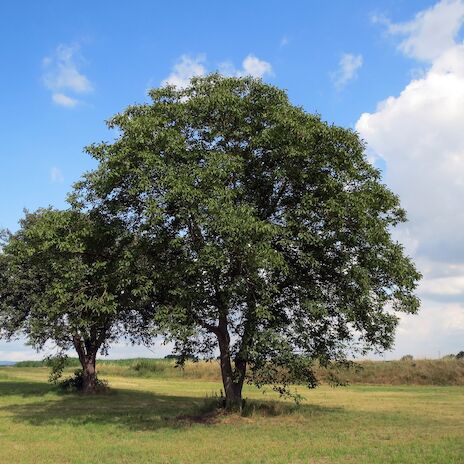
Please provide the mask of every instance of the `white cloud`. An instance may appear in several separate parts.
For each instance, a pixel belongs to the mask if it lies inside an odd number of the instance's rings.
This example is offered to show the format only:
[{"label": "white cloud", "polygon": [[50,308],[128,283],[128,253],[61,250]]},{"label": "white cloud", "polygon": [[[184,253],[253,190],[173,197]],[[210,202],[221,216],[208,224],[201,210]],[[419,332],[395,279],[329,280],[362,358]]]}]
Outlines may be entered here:
[{"label": "white cloud", "polygon": [[227,76],[236,76],[234,77],[251,76],[257,78],[262,78],[267,75],[272,76],[273,72],[272,65],[268,62],[262,60],[251,54],[249,54],[242,62],[242,68],[238,69],[232,63],[228,61],[219,64],[219,69],[221,73]]},{"label": "white cloud", "polygon": [[204,54],[201,54],[194,57],[187,55],[182,55],[173,68],[173,70],[169,76],[161,82],[161,85],[172,85],[181,88],[185,88],[189,83],[191,78],[197,76],[202,76],[206,74],[206,69],[203,63],[205,62],[206,58]]},{"label": "white cloud", "polygon": [[[409,222],[398,230],[396,237],[404,243],[409,254],[413,257],[424,277],[418,290],[423,302],[421,314],[402,327],[404,339],[415,340],[419,336],[415,324],[433,335],[436,344],[451,348],[453,343],[457,345],[459,332],[462,341],[464,334],[464,238],[464,209],[461,202],[464,197],[464,131],[461,124],[464,119],[464,45],[453,40],[464,20],[462,1],[443,1],[416,16],[409,24],[388,26],[395,31],[409,31],[400,48],[407,56],[432,61],[424,74],[414,79],[396,96],[391,96],[378,104],[376,111],[362,114],[355,127],[374,153],[384,159],[386,166],[384,177],[387,184],[400,196],[402,204],[408,212]],[[447,337],[446,330],[452,326],[454,336]],[[446,29],[438,33],[431,25]]]},{"label": "white cloud", "polygon": [[249,75],[256,78],[261,78],[267,75],[272,75],[273,72],[271,64],[254,56],[250,54],[244,59],[242,64],[243,70],[241,73],[243,75]]},{"label": "white cloud", "polygon": [[356,55],[350,54],[343,54],[339,61],[339,66],[337,70],[331,74],[331,78],[335,86],[338,90],[342,89],[347,83],[357,77],[357,73],[363,63],[363,58],[361,54]]},{"label": "white cloud", "polygon": [[458,303],[451,303],[444,305],[438,302],[428,302],[421,310],[420,315],[402,315],[396,340],[395,349],[387,357],[397,359],[406,354],[411,354],[418,358],[425,357],[430,358],[434,358],[448,354],[455,354],[462,349],[462,340],[464,329],[464,307]]},{"label": "white cloud", "polygon": [[464,300],[464,272],[460,275],[456,276],[448,276],[433,278],[429,277],[420,284],[420,293],[424,295],[438,296],[441,300],[445,297],[450,297],[457,296]]},{"label": "white cloud", "polygon": [[395,191],[399,193],[403,204],[409,212],[410,220],[408,234],[417,241],[415,255],[431,257],[435,260],[464,261],[464,243],[458,230],[464,230],[464,210],[461,205],[464,194],[464,132],[461,127],[464,116],[464,45],[457,45],[440,57],[429,70],[424,78],[411,81],[398,97],[390,97],[379,104],[376,112],[363,114],[358,121],[356,127],[372,149],[385,160],[387,166],[385,178]]},{"label": "white cloud", "polygon": [[60,169],[56,167],[52,167],[50,171],[50,180],[54,183],[61,183],[65,180],[64,179],[63,175]]},{"label": "white cloud", "polygon": [[399,49],[406,55],[410,57],[425,61],[433,61],[455,44],[455,39],[464,20],[464,2],[461,0],[442,0],[429,9],[418,13],[412,21],[401,23],[392,23],[384,18],[383,22],[387,24],[387,32],[392,35],[405,36],[399,45]]},{"label": "white cloud", "polygon": [[[173,85],[179,88],[185,88],[189,83],[191,78],[195,76],[204,76],[208,71],[205,66],[206,57],[203,53],[194,57],[187,55],[182,55],[179,60],[175,64],[171,73],[168,77],[161,82],[161,85]],[[271,64],[250,54],[243,60],[241,69],[236,69],[232,62],[227,61],[219,64],[219,71],[226,76],[234,76],[239,77],[249,75],[257,78],[261,78],[267,75],[272,75],[273,73]]]},{"label": "white cloud", "polygon": [[46,87],[52,91],[52,99],[56,104],[67,107],[74,107],[78,102],[78,100],[64,93],[85,94],[93,91],[93,86],[90,81],[79,69],[83,61],[80,55],[78,45],[73,45],[69,46],[61,44],[56,49],[52,56],[44,58],[43,63],[44,70],[43,81]]},{"label": "white cloud", "polygon": [[76,99],[68,96],[62,93],[53,93],[52,95],[52,99],[55,104],[66,107],[73,107],[75,106],[80,102]]}]

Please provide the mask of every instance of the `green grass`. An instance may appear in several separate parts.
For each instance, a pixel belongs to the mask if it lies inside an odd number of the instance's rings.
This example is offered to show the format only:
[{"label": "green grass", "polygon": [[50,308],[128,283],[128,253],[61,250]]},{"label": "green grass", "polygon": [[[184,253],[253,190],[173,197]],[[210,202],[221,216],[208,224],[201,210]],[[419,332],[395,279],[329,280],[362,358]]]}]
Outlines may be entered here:
[{"label": "green grass", "polygon": [[0,368],[0,463],[80,463],[84,464],[129,463],[362,463],[464,463],[464,391],[462,387],[408,386],[354,386],[333,389],[325,385],[313,391],[300,389],[307,399],[299,408],[289,402],[281,401],[272,393],[265,394],[248,387],[244,395],[248,398],[246,416],[214,414],[206,397],[219,392],[220,384],[215,381],[162,377],[133,377],[117,375],[106,376],[112,388],[107,394],[90,397],[60,394],[45,382],[49,371],[45,368],[7,368]]}]

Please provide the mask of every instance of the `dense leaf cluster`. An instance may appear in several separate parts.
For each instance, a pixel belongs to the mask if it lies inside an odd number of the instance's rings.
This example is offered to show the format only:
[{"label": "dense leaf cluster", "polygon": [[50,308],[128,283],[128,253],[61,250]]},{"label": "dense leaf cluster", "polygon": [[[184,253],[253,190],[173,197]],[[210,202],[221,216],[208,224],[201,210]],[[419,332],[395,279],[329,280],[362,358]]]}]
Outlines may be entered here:
[{"label": "dense leaf cluster", "polygon": [[[399,244],[391,239],[390,229],[406,219],[397,197],[381,183],[379,172],[366,160],[364,145],[353,131],[330,125],[290,104],[285,92],[251,78],[225,78],[215,75],[196,79],[184,90],[167,87],[151,91],[152,104],[131,106],[108,123],[121,134],[115,143],[96,144],[87,149],[100,165],[79,184],[75,203],[91,204],[123,222],[150,242],[149,252],[163,270],[154,280],[158,307],[155,317],[159,328],[176,341],[180,353],[213,354],[218,346],[223,360],[223,377],[228,375],[240,390],[247,365],[257,371],[270,363],[286,365],[298,377],[305,371],[309,385],[315,384],[310,371],[300,359],[341,360],[349,350],[385,349],[391,347],[397,319],[395,311],[415,312],[419,306],[414,291],[419,275]],[[227,359],[231,359],[236,370],[228,372]]]}]

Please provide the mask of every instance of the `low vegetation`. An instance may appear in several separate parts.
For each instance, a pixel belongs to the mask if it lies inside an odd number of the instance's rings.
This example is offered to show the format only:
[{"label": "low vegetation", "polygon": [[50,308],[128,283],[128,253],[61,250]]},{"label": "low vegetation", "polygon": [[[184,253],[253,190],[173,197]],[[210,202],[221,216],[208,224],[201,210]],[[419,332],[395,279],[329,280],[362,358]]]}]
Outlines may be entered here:
[{"label": "low vegetation", "polygon": [[[315,369],[317,378],[323,383],[329,384],[335,375],[342,383],[355,384],[388,385],[418,385],[455,386],[464,385],[464,359],[448,357],[441,359],[413,359],[409,358],[397,361],[361,361],[350,368],[337,371],[329,370],[320,366]],[[137,359],[111,360],[100,360],[96,366],[100,377],[112,376],[156,378],[167,378],[221,381],[218,361],[207,362],[203,361],[194,362],[190,361],[186,362],[183,368],[177,366],[174,359],[166,359],[135,358]],[[46,367],[46,361],[25,361],[15,364],[18,368],[31,367]],[[64,374],[68,375],[80,365],[78,359],[69,357],[67,369]]]}]

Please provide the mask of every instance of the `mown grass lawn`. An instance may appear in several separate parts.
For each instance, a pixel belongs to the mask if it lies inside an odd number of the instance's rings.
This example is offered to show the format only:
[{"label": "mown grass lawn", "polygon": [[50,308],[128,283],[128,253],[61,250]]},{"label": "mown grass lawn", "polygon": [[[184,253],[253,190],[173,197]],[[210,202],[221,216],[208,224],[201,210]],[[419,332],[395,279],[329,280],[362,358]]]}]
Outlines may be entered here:
[{"label": "mown grass lawn", "polygon": [[297,463],[464,463],[464,387],[423,387],[354,386],[334,389],[324,386],[312,391],[301,389],[307,400],[299,407],[279,400],[271,393],[264,395],[251,387],[245,392],[249,400],[247,417],[204,414],[208,403],[204,398],[220,391],[220,383],[199,380],[108,377],[112,389],[109,393],[92,397],[60,394],[46,382],[48,370],[44,368],[0,368],[0,464],[25,463],[86,463]]}]

